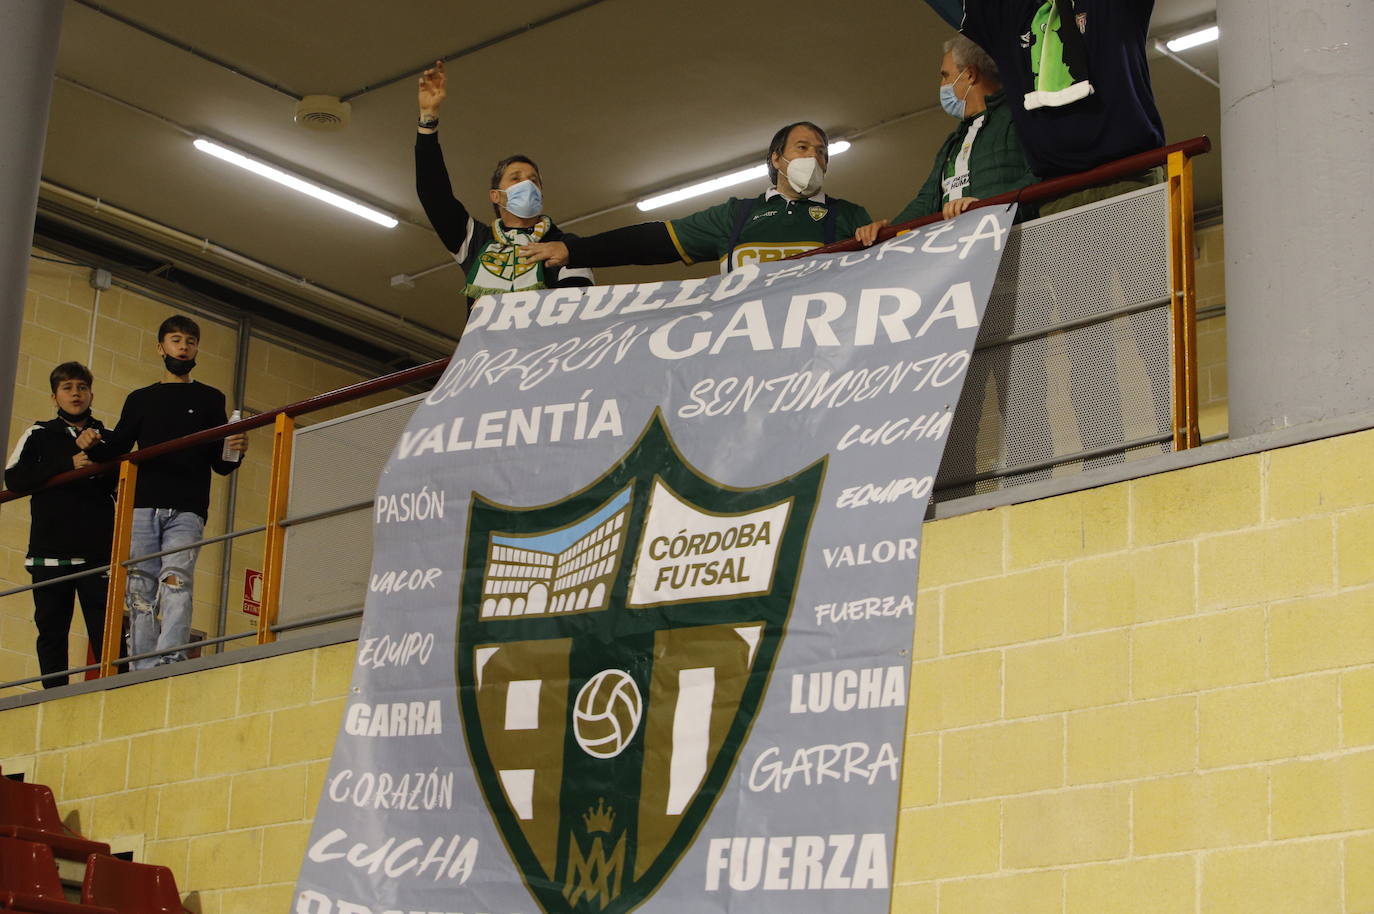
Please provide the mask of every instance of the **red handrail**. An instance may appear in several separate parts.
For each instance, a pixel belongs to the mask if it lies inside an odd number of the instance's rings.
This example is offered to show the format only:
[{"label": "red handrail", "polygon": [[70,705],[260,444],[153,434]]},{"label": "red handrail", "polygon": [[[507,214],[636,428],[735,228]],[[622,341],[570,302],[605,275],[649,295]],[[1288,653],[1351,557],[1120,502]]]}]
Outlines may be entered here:
[{"label": "red handrail", "polygon": [[[224,425],[128,453],[108,462],[63,472],[49,479],[38,491],[109,471],[125,460],[139,463],[187,448],[222,439],[227,436],[273,424],[278,414],[298,416],[393,388],[439,376],[448,366],[450,359],[444,358],[315,396]],[[1018,190],[979,200],[971,208],[1008,204],[1012,202],[1030,203],[1053,198],[1087,187],[1112,181],[1167,163],[1171,153],[1181,152],[1190,157],[1208,153],[1212,147],[1209,137],[1201,136],[1189,140],[1130,156],[1084,172],[1043,181]],[[936,213],[899,225],[885,227],[877,234],[880,242],[903,232],[939,221],[943,216]],[[863,247],[851,237],[786,259],[857,250]],[[0,489],[0,504],[29,495]]]},{"label": "red handrail", "polygon": [[[1055,198],[1089,187],[1116,181],[1152,168],[1166,165],[1171,154],[1179,152],[1190,158],[1210,152],[1212,147],[1210,137],[1200,136],[1181,142],[1140,153],[1102,165],[1088,171],[1046,180],[1012,191],[979,200],[971,205],[970,209],[1014,203],[1033,203]],[[887,240],[900,233],[941,221],[944,217],[938,212],[900,224],[885,227],[878,232],[877,241]],[[856,239],[850,238],[804,252],[785,259],[798,259],[819,254],[838,253],[864,249]]]},{"label": "red handrail", "polygon": [[110,471],[124,461],[139,463],[164,455],[225,438],[230,435],[273,424],[277,415],[298,416],[397,387],[439,376],[446,368],[450,359],[444,358],[314,396],[246,418],[128,453],[102,464],[94,464],[58,474],[36,489],[22,493],[0,490],[0,503],[18,499],[37,492],[76,480]]}]

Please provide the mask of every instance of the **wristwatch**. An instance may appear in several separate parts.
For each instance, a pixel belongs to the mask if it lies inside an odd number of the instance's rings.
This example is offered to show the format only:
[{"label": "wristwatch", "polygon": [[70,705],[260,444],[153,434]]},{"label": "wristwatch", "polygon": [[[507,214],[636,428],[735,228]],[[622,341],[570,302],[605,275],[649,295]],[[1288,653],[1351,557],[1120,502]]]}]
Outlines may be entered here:
[{"label": "wristwatch", "polygon": [[432,129],[437,128],[440,119],[436,116],[430,115],[420,115],[418,122],[419,128]]}]

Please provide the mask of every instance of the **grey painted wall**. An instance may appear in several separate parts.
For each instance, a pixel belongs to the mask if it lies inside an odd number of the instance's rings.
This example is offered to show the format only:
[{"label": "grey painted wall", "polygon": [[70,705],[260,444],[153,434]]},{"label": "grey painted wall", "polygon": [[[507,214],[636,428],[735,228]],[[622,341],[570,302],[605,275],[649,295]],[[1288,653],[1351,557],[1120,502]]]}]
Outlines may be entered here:
[{"label": "grey painted wall", "polygon": [[[32,248],[34,220],[63,5],[51,0],[8,0],[0,5],[0,124],[7,125],[0,133],[0,384],[12,392],[16,375],[29,257]],[[10,395],[0,396],[0,454],[8,455],[7,441],[12,405]]]},{"label": "grey painted wall", "polygon": [[1226,223],[1230,435],[1239,437],[1374,409],[1374,114],[1374,4],[1364,0],[1219,0],[1222,126],[1227,158],[1223,162]]}]

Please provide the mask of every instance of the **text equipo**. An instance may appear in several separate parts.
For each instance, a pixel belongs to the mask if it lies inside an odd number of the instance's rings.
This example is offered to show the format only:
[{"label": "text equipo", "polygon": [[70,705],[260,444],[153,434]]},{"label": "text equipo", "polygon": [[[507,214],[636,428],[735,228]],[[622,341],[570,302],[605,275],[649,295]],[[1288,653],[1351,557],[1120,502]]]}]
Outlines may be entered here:
[{"label": "text equipo", "polygon": [[389,634],[363,639],[359,651],[357,661],[358,665],[377,669],[388,666],[405,666],[416,660],[419,666],[426,665],[432,653],[435,641],[434,633],[407,632],[394,638]]},{"label": "text equipo", "polygon": [[862,485],[844,488],[836,501],[836,508],[861,508],[870,505],[880,505],[894,503],[906,497],[918,501],[927,497],[933,489],[935,479],[932,475],[919,478],[911,477],[895,479],[884,484],[867,483]]}]

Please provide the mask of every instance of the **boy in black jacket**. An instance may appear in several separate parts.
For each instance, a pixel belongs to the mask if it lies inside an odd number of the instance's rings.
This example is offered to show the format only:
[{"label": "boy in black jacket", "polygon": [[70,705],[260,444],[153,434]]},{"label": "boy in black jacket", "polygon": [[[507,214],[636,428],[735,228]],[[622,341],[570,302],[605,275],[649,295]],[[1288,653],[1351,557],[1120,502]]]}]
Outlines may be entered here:
[{"label": "boy in black jacket", "polygon": [[[134,655],[159,650],[162,656],[132,662],[133,670],[184,660],[192,613],[192,577],[209,505],[210,471],[225,475],[238,468],[240,462],[222,460],[223,445],[242,454],[247,448],[246,434],[237,435],[140,463],[138,471],[131,538],[131,558],[174,549],[178,551],[130,565],[125,601],[130,613],[129,654]],[[129,393],[115,429],[103,435],[92,430],[82,434],[77,442],[97,462],[109,461],[138,445],[142,449],[226,423],[225,396],[221,391],[190,379],[199,345],[200,328],[191,318],[176,314],[159,326],[157,350],[165,365],[164,380]]]},{"label": "boy in black jacket", "polygon": [[[116,478],[109,474],[87,478],[33,494],[30,500],[31,528],[26,563],[36,585],[106,564],[110,560]],[[5,485],[15,492],[33,491],[55,475],[93,462],[77,445],[78,436],[87,429],[97,433],[105,427],[91,415],[93,377],[89,369],[77,362],[66,362],[53,369],[49,378],[58,417],[34,423],[21,437],[5,468]],[[45,689],[68,684],[68,675],[55,675],[68,669],[68,639],[75,599],[79,598],[90,645],[97,659],[101,657],[108,576],[106,572],[33,589],[37,635],[36,650]]]}]

